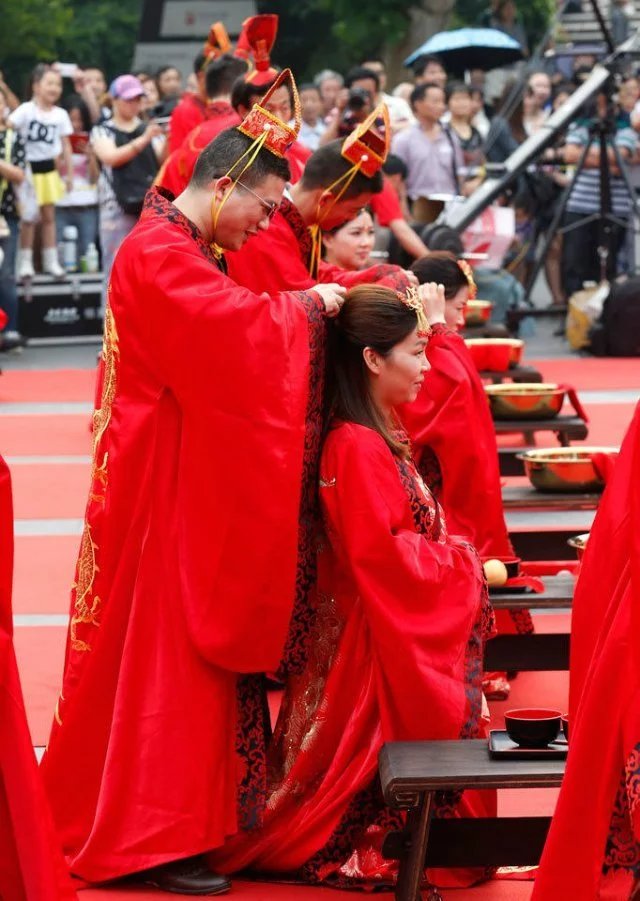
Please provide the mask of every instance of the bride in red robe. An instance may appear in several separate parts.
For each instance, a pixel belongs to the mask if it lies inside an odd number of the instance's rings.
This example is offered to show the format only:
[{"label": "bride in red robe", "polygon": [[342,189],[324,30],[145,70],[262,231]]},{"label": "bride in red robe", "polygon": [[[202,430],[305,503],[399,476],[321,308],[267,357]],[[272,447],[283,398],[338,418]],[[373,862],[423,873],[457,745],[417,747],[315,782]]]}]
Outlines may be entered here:
[{"label": "bride in red robe", "polygon": [[[452,532],[468,537],[483,557],[513,557],[514,553],[504,517],[495,430],[481,379],[459,330],[464,326],[464,311],[468,299],[475,295],[475,284],[468,264],[445,252],[435,252],[415,262],[412,269],[421,284],[435,282],[443,284],[445,292],[445,322],[435,326],[427,352],[431,369],[415,404],[404,405],[399,412],[413,445],[419,470],[446,510]],[[496,611],[497,628],[501,634],[532,632],[534,627],[528,610]],[[493,672],[485,675],[485,694],[490,699],[504,699],[509,696],[510,686],[505,673]]]},{"label": "bride in red robe", "polygon": [[[385,741],[472,738],[483,734],[483,700],[481,686],[483,642],[492,625],[481,563],[472,545],[449,535],[443,512],[412,462],[407,436],[399,429],[393,408],[416,398],[429,366],[425,353],[428,339],[421,302],[379,286],[366,285],[349,291],[335,330],[333,417],[321,457],[319,486],[324,532],[320,542],[318,584],[306,666],[300,674],[290,677],[268,758],[267,804],[261,827],[233,838],[211,860],[215,867],[227,873],[246,868],[283,875],[302,881],[338,885],[394,883],[396,865],[382,857],[381,846],[385,834],[401,817],[386,810],[377,783],[377,756]],[[471,794],[442,801],[439,815],[472,815],[477,798]],[[433,871],[439,884],[458,884],[482,877],[483,873]]]}]

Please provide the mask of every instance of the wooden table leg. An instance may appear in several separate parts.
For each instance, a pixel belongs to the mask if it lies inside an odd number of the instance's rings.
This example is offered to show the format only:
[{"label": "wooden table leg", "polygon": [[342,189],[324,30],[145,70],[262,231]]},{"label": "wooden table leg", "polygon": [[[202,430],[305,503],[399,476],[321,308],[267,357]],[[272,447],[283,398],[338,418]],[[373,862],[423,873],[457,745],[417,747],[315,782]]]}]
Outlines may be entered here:
[{"label": "wooden table leg", "polygon": [[397,885],[395,895],[396,901],[420,901],[420,885],[424,874],[427,844],[434,797],[433,792],[426,792],[421,798],[418,806],[412,808],[407,812],[406,829],[406,844],[399,861],[399,869]]}]

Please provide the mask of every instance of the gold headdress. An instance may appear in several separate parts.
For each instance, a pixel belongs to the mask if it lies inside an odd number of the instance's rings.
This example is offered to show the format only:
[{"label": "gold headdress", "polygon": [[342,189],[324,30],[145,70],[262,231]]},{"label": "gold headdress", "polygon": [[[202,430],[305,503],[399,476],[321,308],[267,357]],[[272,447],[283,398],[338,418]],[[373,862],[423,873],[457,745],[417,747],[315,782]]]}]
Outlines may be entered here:
[{"label": "gold headdress", "polygon": [[418,288],[414,286],[410,286],[404,294],[398,292],[398,297],[401,302],[416,313],[417,321],[417,332],[419,337],[428,338],[432,330],[425,312],[423,303],[420,297]]},{"label": "gold headdress", "polygon": [[472,300],[477,297],[477,286],[475,282],[472,269],[469,263],[466,260],[460,259],[456,261],[464,275],[468,283],[468,297]]}]

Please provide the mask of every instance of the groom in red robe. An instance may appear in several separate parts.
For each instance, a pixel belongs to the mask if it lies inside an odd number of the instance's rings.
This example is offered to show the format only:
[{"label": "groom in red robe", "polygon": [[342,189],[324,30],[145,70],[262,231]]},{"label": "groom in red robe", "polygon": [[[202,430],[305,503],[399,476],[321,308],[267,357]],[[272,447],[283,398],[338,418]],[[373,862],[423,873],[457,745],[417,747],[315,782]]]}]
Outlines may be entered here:
[{"label": "groom in red robe", "polygon": [[141,220],[122,245],[111,278],[105,328],[101,401],[94,414],[92,478],[74,586],[63,684],[43,765],[45,783],[72,873],[94,883],[137,873],[140,881],[169,891],[208,895],[229,891],[229,881],[210,872],[201,856],[238,829],[238,776],[246,798],[255,797],[261,775],[252,742],[262,725],[258,697],[238,675],[273,669],[279,661],[292,608],[295,583],[299,504],[307,395],[319,364],[315,350],[326,313],[338,311],[342,298],[333,285],[272,296],[242,289],[226,275],[222,250],[237,249],[268,226],[288,178],[285,148],[295,133],[285,122],[266,132],[267,113],[256,107],[240,127],[223,132],[200,156],[188,189],[174,201],[157,188],[150,192]]}]

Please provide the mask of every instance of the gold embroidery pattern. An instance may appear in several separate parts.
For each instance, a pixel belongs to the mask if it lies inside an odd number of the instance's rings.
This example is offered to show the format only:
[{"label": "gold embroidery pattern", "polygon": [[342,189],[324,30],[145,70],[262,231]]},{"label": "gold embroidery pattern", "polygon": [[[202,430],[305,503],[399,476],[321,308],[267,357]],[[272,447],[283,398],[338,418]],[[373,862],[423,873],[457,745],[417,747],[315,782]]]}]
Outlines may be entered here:
[{"label": "gold embroidery pattern", "polygon": [[[118,336],[114,318],[108,304],[105,316],[102,356],[103,366],[103,381],[100,407],[93,413],[93,463],[91,476],[92,480],[92,499],[104,502],[107,484],[107,467],[108,453],[105,452],[100,463],[98,463],[100,442],[110,422],[113,401],[115,397],[117,385],[117,364],[119,357]],[[98,486],[102,486],[102,493],[97,493]]]},{"label": "gold embroidery pattern", "polygon": [[[109,305],[106,307],[102,355],[103,369],[103,378],[100,405],[93,414],[93,456],[90,500],[101,504],[105,501],[108,478],[108,452],[101,453],[100,445],[111,419],[112,405],[116,394],[117,382],[117,364],[119,360],[118,335],[114,318]],[[99,626],[98,615],[101,603],[98,595],[94,593],[94,582],[99,569],[97,562],[98,545],[93,539],[90,522],[85,521],[77,565],[76,581],[72,587],[75,596],[74,609],[70,624],[70,644],[74,650],[84,652],[91,650],[91,645],[77,635],[78,624]]]},{"label": "gold embroidery pattern", "polygon": [[75,593],[74,613],[71,619],[70,628],[70,641],[73,649],[79,651],[91,651],[91,646],[77,636],[77,627],[79,623],[100,626],[97,617],[100,606],[100,599],[97,595],[93,597],[93,587],[96,574],[99,570],[96,560],[97,545],[93,541],[91,534],[91,526],[85,522],[77,566],[77,579],[73,586]]}]

